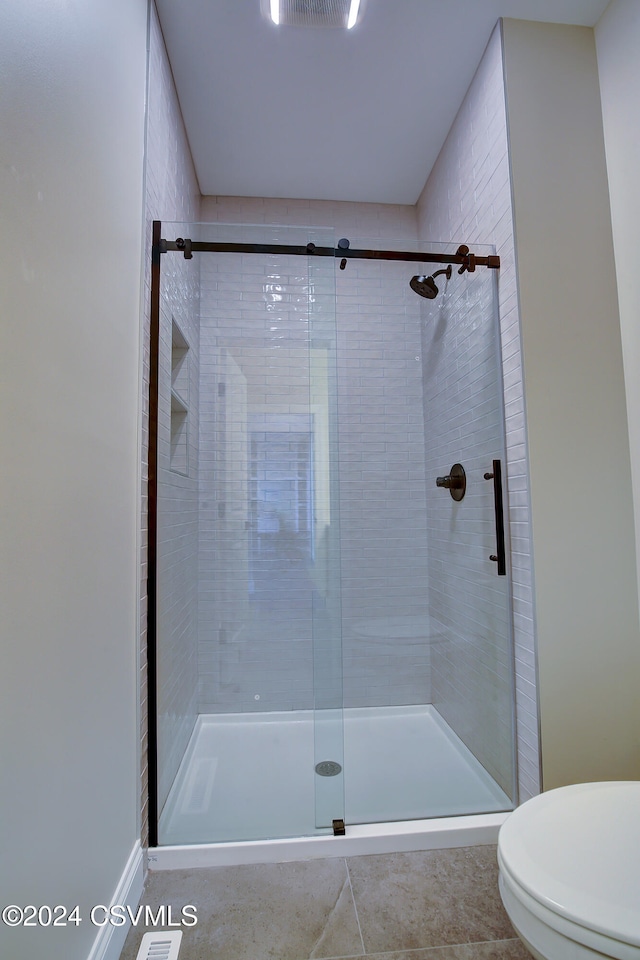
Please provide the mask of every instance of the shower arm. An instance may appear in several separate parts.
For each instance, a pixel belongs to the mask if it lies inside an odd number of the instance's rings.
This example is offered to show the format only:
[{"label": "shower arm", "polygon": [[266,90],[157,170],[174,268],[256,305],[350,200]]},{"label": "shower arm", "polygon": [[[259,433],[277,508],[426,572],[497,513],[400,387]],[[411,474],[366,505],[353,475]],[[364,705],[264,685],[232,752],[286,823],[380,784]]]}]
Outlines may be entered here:
[{"label": "shower arm", "polygon": [[500,269],[500,257],[496,255],[480,256],[471,253],[466,245],[460,245],[455,254],[442,254],[426,252],[359,249],[350,249],[340,245],[336,248],[317,246],[313,243],[301,245],[238,243],[196,241],[178,237],[175,241],[160,239],[158,251],[162,254],[171,251],[178,251],[183,253],[185,259],[191,259],[194,252],[225,252],[332,257],[342,259],[364,259],[453,264],[459,265],[458,274],[475,272],[476,266],[485,266],[491,269]]}]

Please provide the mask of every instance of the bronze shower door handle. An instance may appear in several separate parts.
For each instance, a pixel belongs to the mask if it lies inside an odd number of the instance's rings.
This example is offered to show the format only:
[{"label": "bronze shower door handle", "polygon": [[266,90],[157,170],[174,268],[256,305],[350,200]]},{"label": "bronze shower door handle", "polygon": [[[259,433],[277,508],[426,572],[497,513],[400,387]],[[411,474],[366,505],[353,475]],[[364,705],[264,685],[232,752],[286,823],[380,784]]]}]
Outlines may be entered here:
[{"label": "bronze shower door handle", "polygon": [[493,459],[493,473],[487,472],[484,475],[484,479],[488,480],[493,479],[494,483],[494,503],[496,538],[497,554],[490,555],[489,559],[497,563],[498,567],[497,572],[499,576],[506,576],[506,561],[502,486],[501,461]]}]

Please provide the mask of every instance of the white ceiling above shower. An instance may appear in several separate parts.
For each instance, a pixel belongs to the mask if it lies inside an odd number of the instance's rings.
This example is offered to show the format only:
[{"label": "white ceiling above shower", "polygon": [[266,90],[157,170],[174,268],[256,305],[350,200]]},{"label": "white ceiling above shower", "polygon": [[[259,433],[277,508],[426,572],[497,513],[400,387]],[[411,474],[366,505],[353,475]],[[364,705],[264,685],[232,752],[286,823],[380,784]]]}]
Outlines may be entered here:
[{"label": "white ceiling above shower", "polygon": [[156,0],[202,193],[210,195],[254,196],[401,203],[415,203],[467,90],[499,16],[594,26],[609,0],[367,0],[361,22],[352,30],[289,27],[279,28],[262,16],[260,0]]}]

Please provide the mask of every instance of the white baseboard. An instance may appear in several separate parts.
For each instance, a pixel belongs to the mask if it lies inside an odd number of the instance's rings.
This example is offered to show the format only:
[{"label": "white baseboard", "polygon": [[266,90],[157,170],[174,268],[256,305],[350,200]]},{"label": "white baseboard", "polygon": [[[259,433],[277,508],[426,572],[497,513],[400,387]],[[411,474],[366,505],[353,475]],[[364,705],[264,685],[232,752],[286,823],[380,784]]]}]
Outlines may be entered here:
[{"label": "white baseboard", "polygon": [[[133,908],[137,907],[143,892],[144,880],[143,857],[140,841],[137,839],[116,889],[109,904],[129,905]],[[131,923],[127,922],[121,926],[114,926],[108,923],[100,927],[87,960],[119,960]]]}]

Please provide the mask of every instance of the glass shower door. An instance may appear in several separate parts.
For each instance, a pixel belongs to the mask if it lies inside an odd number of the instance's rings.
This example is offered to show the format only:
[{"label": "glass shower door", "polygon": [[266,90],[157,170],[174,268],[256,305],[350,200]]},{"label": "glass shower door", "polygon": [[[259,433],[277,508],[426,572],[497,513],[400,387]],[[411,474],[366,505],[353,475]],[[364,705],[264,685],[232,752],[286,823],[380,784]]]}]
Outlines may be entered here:
[{"label": "glass shower door", "polygon": [[[332,832],[334,820],[344,819],[339,526],[337,484],[335,273],[333,256],[305,255],[306,244],[333,250],[333,233],[309,229],[215,224],[163,224],[164,239],[187,238],[215,249],[195,249],[190,260],[172,248],[162,255],[159,419],[157,696],[158,700],[159,843],[199,843],[266,839]],[[287,253],[286,246],[295,246],[302,254]]]},{"label": "glass shower door", "polygon": [[309,258],[310,299],[309,303],[310,355],[309,364],[310,408],[313,425],[314,472],[313,497],[314,542],[313,561],[313,596],[314,772],[315,827],[320,832],[344,833],[344,745],[340,519],[339,508],[336,315],[335,310],[335,266],[328,258],[323,261]]},{"label": "glass shower door", "polygon": [[[452,813],[477,813],[510,808],[515,801],[514,705],[510,575],[508,553],[502,534],[508,532],[500,501],[506,502],[506,464],[502,372],[497,302],[497,277],[489,270],[455,276],[445,297],[424,303],[422,332],[427,505],[429,610],[432,627],[431,666],[432,703],[440,716],[487,773],[489,790],[486,799],[460,796]],[[464,472],[464,496],[459,476],[460,466]]]},{"label": "glass shower door", "polygon": [[[504,467],[504,424],[495,272],[479,265],[473,273],[451,270],[448,281],[438,275],[439,292],[433,300],[417,296],[411,274],[436,272],[428,255],[455,255],[456,245],[349,238],[353,247],[399,254],[349,262],[344,272],[338,271],[341,538],[344,659],[346,817],[348,825],[483,813],[511,808],[513,795],[513,712],[511,610],[508,580],[490,557],[497,554],[493,480],[484,478],[498,459]],[[464,500],[453,500],[448,488],[435,485],[458,462],[463,464],[468,482]],[[402,256],[417,247],[427,256],[423,267]],[[473,246],[479,256],[494,254],[493,249]]]}]

